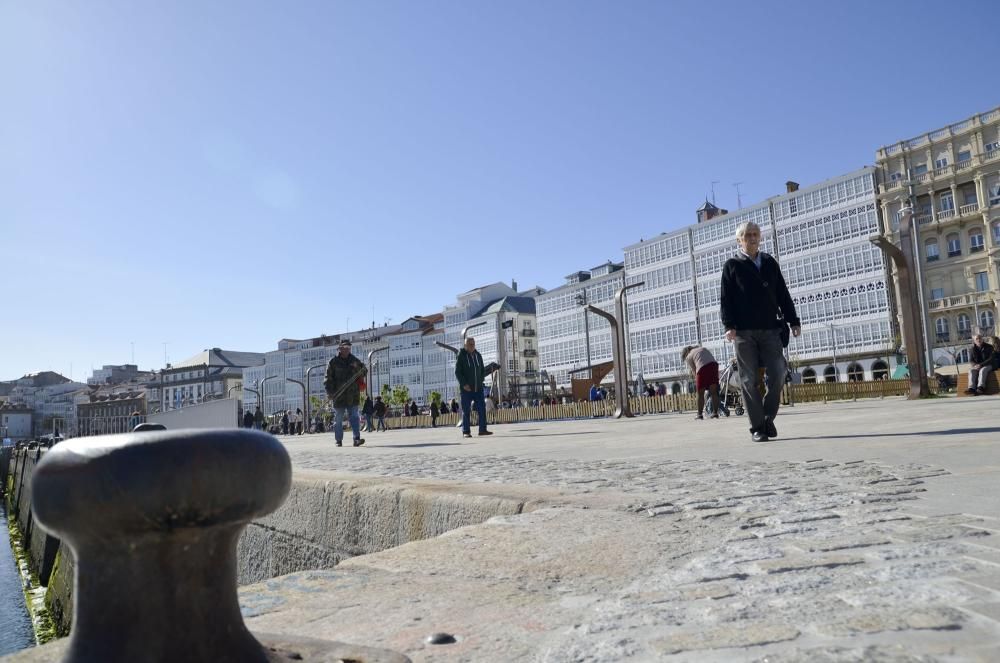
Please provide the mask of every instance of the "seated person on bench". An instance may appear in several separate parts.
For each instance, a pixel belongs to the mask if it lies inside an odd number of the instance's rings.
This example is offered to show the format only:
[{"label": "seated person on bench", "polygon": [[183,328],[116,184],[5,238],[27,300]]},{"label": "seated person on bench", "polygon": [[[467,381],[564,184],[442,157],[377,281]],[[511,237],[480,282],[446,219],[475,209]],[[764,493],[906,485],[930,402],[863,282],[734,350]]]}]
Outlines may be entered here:
[{"label": "seated person on bench", "polygon": [[985,394],[987,382],[991,373],[994,369],[994,363],[993,358],[994,350],[991,344],[985,343],[981,334],[975,334],[974,343],[970,351],[971,368],[969,374],[969,386],[966,392],[973,395]]}]

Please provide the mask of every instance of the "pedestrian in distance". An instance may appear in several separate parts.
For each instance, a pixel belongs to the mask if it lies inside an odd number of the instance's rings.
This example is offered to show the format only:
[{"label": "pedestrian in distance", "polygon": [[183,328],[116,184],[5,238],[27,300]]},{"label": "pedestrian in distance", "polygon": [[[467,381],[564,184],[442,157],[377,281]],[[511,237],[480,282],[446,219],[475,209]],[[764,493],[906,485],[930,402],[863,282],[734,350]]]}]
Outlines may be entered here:
[{"label": "pedestrian in distance", "polygon": [[977,333],[973,338],[974,343],[970,350],[969,355],[971,367],[969,373],[968,387],[966,393],[973,395],[985,394],[989,377],[994,368],[994,348],[990,343],[984,342],[983,336]]},{"label": "pedestrian in distance", "polygon": [[460,412],[460,407],[458,402],[453,398],[450,403],[450,409],[451,413],[456,414]]},{"label": "pedestrian in distance", "polygon": [[410,406],[410,410],[409,412],[410,416],[415,417],[419,415],[419,410],[417,405],[415,401],[411,401]]},{"label": "pedestrian in distance", "polygon": [[329,362],[324,382],[324,387],[333,405],[335,417],[334,430],[336,446],[342,446],[344,433],[343,428],[345,414],[348,419],[353,435],[353,446],[357,447],[363,445],[365,441],[361,436],[359,417],[360,389],[358,381],[367,371],[363,363],[351,353],[351,342],[345,339],[340,343],[337,354]]},{"label": "pedestrian in distance", "polygon": [[249,429],[254,428],[254,413],[248,409],[244,412],[243,419],[243,427]]},{"label": "pedestrian in distance", "polygon": [[304,426],[303,423],[304,419],[304,415],[301,408],[296,408],[295,414],[295,418],[297,433],[298,435],[302,435]]},{"label": "pedestrian in distance", "polygon": [[432,401],[430,408],[430,414],[431,418],[432,428],[436,427],[436,423],[440,412],[437,401]]},{"label": "pedestrian in distance", "polygon": [[288,411],[286,409],[282,414],[280,421],[281,425],[281,430],[283,436],[288,434],[290,420]]},{"label": "pedestrian in distance", "polygon": [[681,357],[694,377],[697,394],[697,412],[696,419],[703,419],[704,402],[706,389],[710,392],[712,418],[718,418],[720,409],[719,392],[719,377],[718,364],[711,352],[706,348],[698,346],[685,346],[681,353]]},{"label": "pedestrian in distance", "polygon": [[258,430],[263,430],[265,422],[265,416],[259,404],[255,407],[254,418],[254,427]]},{"label": "pedestrian in distance", "polygon": [[485,377],[496,369],[497,365],[493,362],[488,366],[484,365],[481,354],[476,350],[474,338],[468,337],[456,358],[455,374],[461,390],[462,410],[462,428],[463,436],[467,438],[471,437],[470,421],[471,417],[471,408],[475,405],[478,416],[478,434],[482,436],[493,435],[487,429],[487,422],[483,390]]},{"label": "pedestrian in distance", "polygon": [[374,432],[375,430],[373,419],[375,411],[374,403],[372,398],[366,397],[362,409],[362,413],[365,418],[366,423],[365,432]]},{"label": "pedestrian in distance", "polygon": [[[761,233],[758,224],[746,222],[737,227],[736,234],[739,251],[723,265],[720,296],[720,315],[727,341],[733,342],[740,376],[742,396],[749,419],[752,440],[760,442],[778,436],[774,421],[780,404],[780,395],[786,373],[786,364],[782,349],[787,346],[789,326],[796,337],[801,333],[800,322],[778,263],[772,256],[760,251]],[[758,386],[759,370],[765,368],[766,390],[762,400]]]},{"label": "pedestrian in distance", "polygon": [[377,421],[377,426],[376,430],[386,431],[387,429],[385,422],[385,417],[388,409],[381,396],[376,396],[373,406],[373,411]]}]

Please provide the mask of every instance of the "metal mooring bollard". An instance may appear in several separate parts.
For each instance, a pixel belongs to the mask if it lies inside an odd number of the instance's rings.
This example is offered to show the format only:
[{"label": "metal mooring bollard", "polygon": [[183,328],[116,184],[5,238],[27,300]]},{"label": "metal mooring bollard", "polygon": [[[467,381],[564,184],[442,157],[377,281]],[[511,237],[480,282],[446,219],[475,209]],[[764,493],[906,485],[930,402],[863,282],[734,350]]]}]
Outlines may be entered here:
[{"label": "metal mooring bollard", "polygon": [[71,547],[76,557],[74,624],[64,662],[198,662],[353,661],[359,663],[406,663],[410,659],[390,651],[314,639],[262,634],[259,642],[243,623],[237,597],[236,543],[241,532],[252,519],[275,511],[289,494],[292,464],[284,447],[271,435],[248,430],[158,431],[74,439],[55,446],[37,466],[32,479],[32,498],[36,521]]}]

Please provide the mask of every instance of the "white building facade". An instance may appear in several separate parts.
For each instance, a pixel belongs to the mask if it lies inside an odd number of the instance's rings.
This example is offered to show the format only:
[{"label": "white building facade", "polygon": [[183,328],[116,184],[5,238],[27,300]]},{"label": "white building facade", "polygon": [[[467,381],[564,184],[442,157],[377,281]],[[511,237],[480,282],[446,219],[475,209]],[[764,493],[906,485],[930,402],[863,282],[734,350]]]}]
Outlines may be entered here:
[{"label": "white building facade", "polygon": [[567,275],[565,284],[539,295],[536,299],[536,309],[538,336],[539,368],[560,387],[570,387],[570,371],[587,368],[589,346],[589,364],[593,365],[612,360],[612,342],[610,325],[604,318],[585,311],[585,304],[591,304],[610,313],[614,313],[614,295],[625,284],[622,263],[609,263],[590,270]]},{"label": "white building facade", "polygon": [[674,392],[688,388],[690,377],[679,356],[684,345],[703,344],[724,366],[733,356],[732,344],[725,341],[719,310],[722,265],[737,252],[736,227],[750,220],[762,228],[762,250],[778,259],[803,326],[801,337],[790,342],[789,363],[805,382],[887,378],[896,362],[895,328],[891,317],[886,264],[881,252],[868,239],[881,231],[875,198],[874,169],[866,168],[800,190],[795,182],[787,183],[787,193],[731,213],[719,209],[716,217],[707,217],[699,224],[625,247],[625,283],[644,283],[627,294],[629,351],[632,377],[641,372],[646,380],[666,380]]}]

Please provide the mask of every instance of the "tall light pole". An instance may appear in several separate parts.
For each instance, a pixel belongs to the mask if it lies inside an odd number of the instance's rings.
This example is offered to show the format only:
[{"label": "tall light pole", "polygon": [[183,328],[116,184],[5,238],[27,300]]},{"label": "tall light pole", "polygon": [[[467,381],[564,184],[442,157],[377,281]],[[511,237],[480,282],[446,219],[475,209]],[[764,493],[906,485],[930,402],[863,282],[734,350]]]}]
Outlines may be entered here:
[{"label": "tall light pole", "polygon": [[[587,365],[588,371],[592,369],[589,328],[588,303],[586,292],[586,288],[584,288],[576,294],[576,304],[582,308],[583,312],[585,332],[585,344]],[[590,373],[588,372],[588,377],[591,377]]]}]

